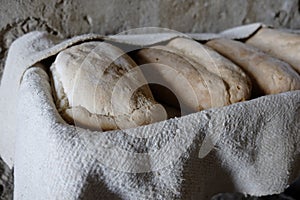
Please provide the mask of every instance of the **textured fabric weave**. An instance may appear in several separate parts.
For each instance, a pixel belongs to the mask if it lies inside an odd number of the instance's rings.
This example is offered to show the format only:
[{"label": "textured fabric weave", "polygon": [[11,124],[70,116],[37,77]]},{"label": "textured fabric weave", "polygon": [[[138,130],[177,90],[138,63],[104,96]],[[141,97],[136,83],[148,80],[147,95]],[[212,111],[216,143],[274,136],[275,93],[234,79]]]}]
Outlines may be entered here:
[{"label": "textured fabric weave", "polygon": [[[8,164],[14,167],[14,199],[21,199],[125,199],[209,199],[215,194],[222,192],[239,192],[259,196],[280,193],[299,175],[300,115],[300,91],[289,92],[276,95],[271,95],[225,107],[207,110],[182,117],[132,129],[99,133],[67,125],[57,112],[53,100],[46,67],[42,67],[37,63],[56,54],[60,51],[79,42],[104,39],[118,41],[118,37],[109,38],[95,35],[79,36],[66,41],[61,41],[45,33],[34,32],[26,35],[14,42],[9,52],[1,87],[1,122],[1,134],[0,153]],[[148,38],[147,45],[170,39],[178,35],[164,35],[162,40]],[[126,43],[126,37],[122,35],[122,42]]]}]

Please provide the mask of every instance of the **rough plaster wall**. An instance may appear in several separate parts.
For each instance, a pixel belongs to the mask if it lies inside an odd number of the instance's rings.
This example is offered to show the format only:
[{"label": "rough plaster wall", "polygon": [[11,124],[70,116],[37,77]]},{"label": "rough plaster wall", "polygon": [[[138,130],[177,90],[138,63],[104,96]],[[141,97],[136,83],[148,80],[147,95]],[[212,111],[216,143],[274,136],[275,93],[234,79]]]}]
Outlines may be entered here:
[{"label": "rough plaster wall", "polygon": [[[156,0],[103,0],[101,1],[93,0],[1,0],[0,7],[0,80],[7,50],[12,42],[18,37],[28,32],[35,30],[43,30],[62,37],[70,37],[74,35],[92,32],[103,34],[114,34],[128,29],[149,26],[163,27],[173,29],[182,32],[217,32],[235,26],[259,21],[277,27],[300,29],[300,0],[194,0],[166,0],[162,1]],[[0,199],[11,199],[12,185],[12,174],[0,158]]]},{"label": "rough plaster wall", "polygon": [[45,30],[61,37],[70,37],[74,35],[92,32],[103,34],[114,34],[128,29],[147,26],[154,26],[170,28],[182,32],[217,32],[238,25],[259,21],[279,27],[294,28],[300,28],[299,4],[299,0],[194,0],[166,0],[162,1],[156,0],[104,0],[100,1],[94,0],[11,0],[2,0],[0,8],[0,74],[3,68],[3,58],[5,57],[7,49],[13,40],[27,32],[34,30]]}]

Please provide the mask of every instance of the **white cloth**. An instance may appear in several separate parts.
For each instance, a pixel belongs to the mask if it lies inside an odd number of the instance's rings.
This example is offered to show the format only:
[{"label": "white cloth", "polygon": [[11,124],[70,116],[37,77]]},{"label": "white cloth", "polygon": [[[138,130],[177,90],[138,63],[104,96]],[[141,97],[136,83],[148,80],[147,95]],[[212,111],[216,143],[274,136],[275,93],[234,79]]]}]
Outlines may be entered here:
[{"label": "white cloth", "polygon": [[[9,165],[14,167],[14,178],[15,184],[14,199],[134,199],[208,199],[214,194],[221,192],[240,192],[258,196],[280,193],[299,175],[300,116],[300,91],[290,92],[262,97],[257,99],[220,108],[212,109],[138,128],[100,133],[79,128],[66,124],[57,112],[53,101],[47,72],[36,63],[57,54],[60,51],[79,42],[105,39],[118,41],[118,37],[106,37],[95,35],[85,35],[62,41],[41,32],[32,32],[15,41],[9,51],[0,91],[0,112],[1,128],[0,154]],[[148,44],[157,43],[158,34],[152,42],[146,34]],[[171,33],[168,37],[164,34],[163,41],[177,36]],[[126,36],[120,36],[122,42],[126,44]],[[150,135],[142,139],[141,135]]]}]

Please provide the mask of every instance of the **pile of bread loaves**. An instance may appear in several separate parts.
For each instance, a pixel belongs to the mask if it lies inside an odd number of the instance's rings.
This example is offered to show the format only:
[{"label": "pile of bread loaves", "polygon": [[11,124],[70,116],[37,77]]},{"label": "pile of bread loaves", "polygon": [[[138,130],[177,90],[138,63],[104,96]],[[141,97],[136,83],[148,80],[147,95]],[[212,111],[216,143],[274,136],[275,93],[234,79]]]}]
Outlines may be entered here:
[{"label": "pile of bread loaves", "polygon": [[66,121],[81,127],[93,130],[103,131],[136,127],[211,108],[224,106],[264,95],[275,94],[293,90],[300,90],[300,36],[289,33],[267,28],[262,28],[250,38],[244,41],[236,41],[223,38],[211,40],[203,44],[191,39],[179,37],[171,40],[166,44],[140,48],[126,53],[118,47],[107,42],[98,41],[86,42],[69,48],[59,53],[51,68],[55,102],[59,112]]}]

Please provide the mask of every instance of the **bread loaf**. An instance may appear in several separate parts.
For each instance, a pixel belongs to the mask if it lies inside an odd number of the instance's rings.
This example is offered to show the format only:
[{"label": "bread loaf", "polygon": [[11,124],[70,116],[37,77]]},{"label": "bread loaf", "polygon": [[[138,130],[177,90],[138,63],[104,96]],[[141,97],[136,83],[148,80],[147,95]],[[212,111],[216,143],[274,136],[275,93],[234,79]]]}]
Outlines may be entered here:
[{"label": "bread loaf", "polygon": [[[205,109],[227,105],[230,103],[228,94],[226,88],[222,79],[206,70],[205,68],[198,63],[192,63],[187,60],[176,51],[177,50],[167,46],[153,46],[155,47],[145,48],[131,54],[138,65],[142,65],[141,68],[147,80],[147,74],[153,75],[158,79],[165,84],[164,86],[169,88],[176,96],[181,106],[182,114],[187,114],[191,112],[196,112]],[[169,95],[165,92],[161,90],[160,98],[165,102],[174,105],[174,100],[168,99]]]},{"label": "bread loaf", "polygon": [[160,121],[166,119],[166,113],[163,107],[155,101],[147,84],[140,70],[131,58],[120,49],[110,44],[103,42],[88,42],[66,49],[58,54],[55,61],[51,67],[54,90],[54,94],[58,110],[68,122],[72,122],[76,125],[94,130],[110,130],[128,128],[134,127]]},{"label": "bread loaf", "polygon": [[208,42],[206,44],[214,49],[240,66],[249,75],[252,80],[253,85],[254,89],[254,97],[257,96],[271,94],[275,94],[292,90],[296,90],[300,89],[300,78],[298,74],[292,69],[290,65],[280,60],[270,56],[262,52],[257,49],[245,44],[241,42],[235,41],[228,39],[216,39]]},{"label": "bread loaf", "polygon": [[185,38],[177,38],[170,41],[167,45],[174,48],[178,50],[181,55],[185,56],[186,59],[192,60],[199,64],[195,66],[202,66],[212,73],[222,78],[226,85],[227,90],[230,95],[230,103],[240,102],[250,98],[251,94],[251,82],[247,75],[236,65],[212,49],[193,40]]},{"label": "bread loaf", "polygon": [[285,32],[273,29],[267,28],[261,28],[256,34],[249,38],[246,42],[248,44],[256,47],[273,56],[283,60],[288,63],[300,74],[300,35]]}]

